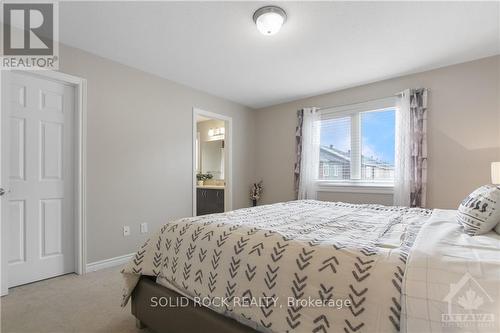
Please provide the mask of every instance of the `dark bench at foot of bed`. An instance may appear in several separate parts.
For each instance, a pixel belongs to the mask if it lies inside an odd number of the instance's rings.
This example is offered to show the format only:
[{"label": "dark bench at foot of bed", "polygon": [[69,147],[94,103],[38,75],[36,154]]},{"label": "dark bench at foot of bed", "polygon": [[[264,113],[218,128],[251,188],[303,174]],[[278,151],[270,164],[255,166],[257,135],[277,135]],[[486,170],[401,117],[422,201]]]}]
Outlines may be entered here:
[{"label": "dark bench at foot of bed", "polygon": [[[156,283],[153,278],[142,276],[132,295],[131,309],[133,314],[136,318],[138,328],[142,328],[146,327],[154,332],[161,333],[191,333],[206,332],[229,333],[256,333],[257,331],[232,319],[219,314],[205,307],[197,306],[190,300],[188,306],[180,306],[179,301],[181,295],[167,288]],[[152,306],[152,297],[156,297],[155,299],[158,306]],[[174,306],[161,306],[159,305],[170,304]],[[163,298],[161,302],[157,301],[161,298]]]}]

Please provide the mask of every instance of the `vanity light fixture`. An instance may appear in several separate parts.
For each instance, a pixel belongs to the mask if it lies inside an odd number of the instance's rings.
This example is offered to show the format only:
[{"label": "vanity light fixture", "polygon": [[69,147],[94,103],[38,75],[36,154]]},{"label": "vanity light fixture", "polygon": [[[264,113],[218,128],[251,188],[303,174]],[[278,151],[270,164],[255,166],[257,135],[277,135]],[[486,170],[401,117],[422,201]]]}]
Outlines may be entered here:
[{"label": "vanity light fixture", "polygon": [[266,6],[262,7],[255,11],[253,18],[258,30],[265,35],[273,35],[277,33],[285,22],[287,17],[286,12],[282,8],[275,6]]},{"label": "vanity light fixture", "polygon": [[209,137],[220,136],[225,134],[225,128],[223,127],[219,127],[221,128],[210,128],[208,131],[208,135]]}]

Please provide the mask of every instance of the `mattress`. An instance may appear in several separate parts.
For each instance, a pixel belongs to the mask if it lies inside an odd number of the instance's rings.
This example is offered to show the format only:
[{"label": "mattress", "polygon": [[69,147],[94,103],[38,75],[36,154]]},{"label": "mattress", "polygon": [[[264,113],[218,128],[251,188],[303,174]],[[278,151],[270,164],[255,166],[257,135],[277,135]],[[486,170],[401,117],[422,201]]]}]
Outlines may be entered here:
[{"label": "mattress", "polygon": [[484,235],[470,236],[463,232],[463,227],[455,221],[456,210],[436,210],[429,220],[423,225],[416,239],[408,261],[404,278],[402,303],[403,307],[401,331],[411,333],[427,332],[431,333],[452,332],[500,332],[500,235],[492,231]]},{"label": "mattress", "polygon": [[168,222],[140,248],[133,259],[123,270],[126,287],[123,294],[123,305],[127,301],[141,275],[155,276],[159,283],[204,306],[262,332],[352,332],[368,330],[378,332],[399,332],[401,327],[402,289],[408,256],[419,232],[432,215],[432,211],[423,209],[324,202],[306,200],[281,203],[198,217],[181,219]]}]

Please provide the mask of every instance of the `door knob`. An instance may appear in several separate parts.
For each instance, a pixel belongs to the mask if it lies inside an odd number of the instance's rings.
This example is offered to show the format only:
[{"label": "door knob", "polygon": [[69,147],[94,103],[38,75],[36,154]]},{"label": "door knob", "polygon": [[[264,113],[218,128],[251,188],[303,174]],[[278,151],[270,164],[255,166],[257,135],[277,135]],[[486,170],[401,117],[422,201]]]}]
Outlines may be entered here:
[{"label": "door knob", "polygon": [[0,189],[0,196],[3,196],[7,191],[5,189],[1,188]]}]

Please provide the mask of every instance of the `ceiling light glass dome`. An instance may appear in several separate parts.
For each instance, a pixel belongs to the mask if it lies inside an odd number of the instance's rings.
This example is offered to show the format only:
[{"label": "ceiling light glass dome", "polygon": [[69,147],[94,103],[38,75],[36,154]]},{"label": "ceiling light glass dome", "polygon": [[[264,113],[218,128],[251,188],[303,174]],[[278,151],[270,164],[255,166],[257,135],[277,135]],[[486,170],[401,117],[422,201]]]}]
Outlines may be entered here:
[{"label": "ceiling light glass dome", "polygon": [[273,35],[280,31],[281,27],[285,23],[286,19],[286,14],[284,10],[279,7],[273,6],[267,6],[259,9],[254,13],[253,18],[258,30],[265,35]]}]

